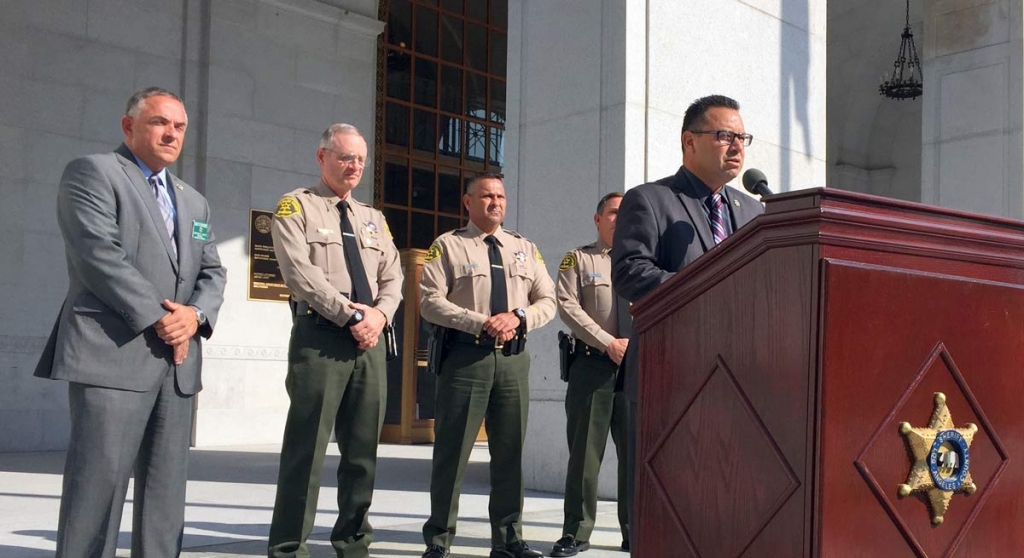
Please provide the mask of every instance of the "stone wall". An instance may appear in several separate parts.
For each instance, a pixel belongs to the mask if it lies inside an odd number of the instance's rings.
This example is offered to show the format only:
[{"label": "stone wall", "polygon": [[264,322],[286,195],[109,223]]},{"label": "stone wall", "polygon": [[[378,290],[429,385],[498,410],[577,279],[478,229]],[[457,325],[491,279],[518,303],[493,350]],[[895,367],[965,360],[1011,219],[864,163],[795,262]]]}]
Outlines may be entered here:
[{"label": "stone wall", "polygon": [[[336,120],[352,122],[373,137],[376,39],[383,26],[376,18],[376,1],[256,0],[11,0],[0,5],[0,135],[0,291],[4,300],[0,336],[0,451],[63,449],[68,435],[66,384],[36,379],[30,376],[63,299],[67,284],[62,242],[55,219],[56,190],[64,165],[76,156],[113,150],[123,138],[118,123],[128,96],[139,88],[157,84],[183,95],[190,121],[182,158],[172,170],[208,196],[213,213],[212,224],[229,277],[225,305],[214,337],[205,347],[204,391],[197,398],[196,444],[279,443],[287,401],[283,387],[290,319],[284,304],[246,301],[248,209],[272,209],[281,193],[317,180],[315,151],[321,131]],[[371,167],[356,197],[370,201]]]},{"label": "stone wall", "polygon": [[[592,216],[599,196],[675,173],[681,163],[680,129],[685,108],[696,98],[713,93],[727,94],[740,102],[747,131],[757,138],[747,152],[747,166],[763,169],[777,192],[825,184],[825,6],[822,0],[745,1],[717,0],[711,10],[708,3],[656,0],[645,3],[579,0],[554,3],[526,0],[510,3],[509,50],[509,151],[510,216],[520,231],[540,245],[553,278],[563,252],[596,239]],[[528,487],[561,492],[567,459],[563,384],[558,380],[555,333],[566,327],[557,319],[529,339],[533,362],[531,378],[532,399],[525,455]],[[614,452],[609,446],[601,477],[600,494],[615,497]]]},{"label": "stone wall", "polygon": [[1008,0],[928,0],[924,4],[925,45],[921,56],[925,75],[922,135],[922,202],[930,204],[1018,219],[1024,218],[1024,142],[1020,133],[1024,114],[1024,17],[1021,2]]}]

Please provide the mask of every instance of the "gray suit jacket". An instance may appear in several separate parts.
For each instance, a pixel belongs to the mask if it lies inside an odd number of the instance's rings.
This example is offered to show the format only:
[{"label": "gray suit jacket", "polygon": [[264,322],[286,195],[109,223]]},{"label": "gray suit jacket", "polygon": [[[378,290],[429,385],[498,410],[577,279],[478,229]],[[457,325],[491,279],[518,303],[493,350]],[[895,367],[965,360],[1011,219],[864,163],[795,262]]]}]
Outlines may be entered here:
[{"label": "gray suit jacket", "polygon": [[[61,179],[57,203],[58,221],[65,243],[69,287],[67,296],[36,369],[36,376],[132,391],[148,391],[157,388],[173,366],[179,391],[189,395],[201,390],[201,337],[210,337],[223,299],[226,271],[220,262],[211,228],[207,239],[193,230],[195,224],[210,224],[210,208],[202,195],[168,172],[168,184],[176,203],[178,258],[174,253],[154,194],[128,148],[123,144],[113,153],[85,156],[68,164]],[[191,341],[187,359],[175,368],[172,348],[163,342],[152,327],[166,312],[161,303],[165,299],[201,308],[209,321]]]},{"label": "gray suit jacket", "polygon": [[[644,184],[627,191],[619,207],[612,250],[612,282],[617,295],[634,304],[714,246],[714,239],[702,203],[711,193],[710,189],[683,166],[676,174],[651,183]],[[763,212],[762,204],[729,186],[722,189],[732,218],[732,231],[737,230]],[[620,381],[629,400],[636,401],[636,373],[638,361],[637,341],[633,335],[624,361]]]}]

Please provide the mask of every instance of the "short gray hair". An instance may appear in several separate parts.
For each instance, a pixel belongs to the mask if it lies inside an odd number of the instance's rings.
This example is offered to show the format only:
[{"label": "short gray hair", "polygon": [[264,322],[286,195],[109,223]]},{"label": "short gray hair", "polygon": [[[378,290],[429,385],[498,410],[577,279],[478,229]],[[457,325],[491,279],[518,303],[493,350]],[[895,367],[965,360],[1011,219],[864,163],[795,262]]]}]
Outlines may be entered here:
[{"label": "short gray hair", "polygon": [[146,99],[156,96],[165,96],[173,98],[183,105],[184,104],[180,97],[171,91],[158,87],[148,87],[134,93],[127,102],[125,115],[132,118],[136,118],[141,111],[143,103]]},{"label": "short gray hair", "polygon": [[342,123],[336,123],[327,128],[322,135],[320,143],[318,147],[322,149],[330,149],[335,135],[352,134],[363,137],[360,131],[353,125]]}]

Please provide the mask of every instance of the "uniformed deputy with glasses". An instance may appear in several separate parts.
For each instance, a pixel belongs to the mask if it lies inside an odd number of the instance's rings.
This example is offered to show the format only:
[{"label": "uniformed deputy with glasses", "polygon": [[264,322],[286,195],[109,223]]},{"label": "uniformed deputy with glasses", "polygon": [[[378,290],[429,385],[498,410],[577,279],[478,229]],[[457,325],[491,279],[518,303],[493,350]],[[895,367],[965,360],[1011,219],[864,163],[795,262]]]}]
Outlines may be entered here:
[{"label": "uniformed deputy with glasses", "polygon": [[436,391],[435,439],[431,480],[431,515],[422,529],[427,548],[423,558],[446,558],[455,536],[462,478],[482,420],[486,419],[490,464],[491,493],[489,509],[492,543],[491,558],[542,557],[522,540],[523,477],[522,472],[522,451],[528,417],[530,356],[524,345],[527,335],[553,318],[555,311],[554,287],[537,246],[519,234],[501,227],[506,207],[505,190],[500,175],[486,174],[472,178],[462,199],[470,219],[468,226],[440,235],[431,246],[426,257],[420,281],[421,316],[429,322],[449,329],[447,349],[439,366]]},{"label": "uniformed deputy with glasses", "polygon": [[[743,166],[746,147],[754,137],[746,132],[736,100],[720,95],[712,95],[695,100],[685,112],[681,133],[683,164],[675,175],[630,189],[625,195],[619,209],[612,251],[612,284],[618,295],[632,303],[638,301],[762,212],[761,203],[726,184],[738,176]],[[639,346],[632,338],[624,362],[623,373],[625,394],[630,403],[630,444],[629,501],[632,514],[634,470],[636,405],[639,396],[637,375]]]},{"label": "uniformed deputy with glasses", "polygon": [[329,539],[339,558],[366,557],[373,533],[367,519],[373,491],[378,443],[386,406],[386,372],[384,331],[401,301],[403,277],[397,250],[381,212],[353,199],[350,194],[362,179],[368,145],[356,128],[345,124],[334,124],[324,132],[316,156],[321,172],[320,184],[285,194],[278,204],[272,228],[275,253],[286,285],[291,290],[293,319],[286,386],[291,401],[284,433],[276,499],[269,537],[269,557],[309,557],[306,541],[313,529],[325,451],[333,428],[341,454],[337,477],[339,515]]},{"label": "uniformed deputy with glasses", "polygon": [[549,556],[570,557],[588,549],[596,518],[598,478],[608,438],[611,432],[618,458],[618,516],[624,548],[629,549],[629,536],[626,496],[627,404],[623,394],[614,390],[617,369],[628,346],[631,318],[612,289],[610,250],[622,194],[615,191],[602,197],[597,205],[594,221],[597,231],[597,241],[568,252],[560,264],[556,289],[559,316],[571,331],[574,342],[563,347],[563,379],[568,382],[565,401],[569,458],[565,483],[563,535],[555,544]]}]

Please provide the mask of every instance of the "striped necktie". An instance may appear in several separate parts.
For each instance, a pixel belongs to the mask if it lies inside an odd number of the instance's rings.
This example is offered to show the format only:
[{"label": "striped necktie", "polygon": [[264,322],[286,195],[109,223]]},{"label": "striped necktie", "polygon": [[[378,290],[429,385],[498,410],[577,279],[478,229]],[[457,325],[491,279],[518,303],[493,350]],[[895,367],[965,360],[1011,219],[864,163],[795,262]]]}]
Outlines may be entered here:
[{"label": "striped necktie", "polygon": [[177,247],[175,231],[175,211],[169,195],[158,175],[153,175],[147,180],[153,187],[157,202],[161,212],[166,230],[171,242],[175,256],[177,256]]},{"label": "striped necktie", "polygon": [[717,193],[710,196],[710,206],[709,219],[714,238],[715,245],[719,244],[727,238],[728,234],[725,226],[722,196]]}]

